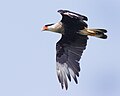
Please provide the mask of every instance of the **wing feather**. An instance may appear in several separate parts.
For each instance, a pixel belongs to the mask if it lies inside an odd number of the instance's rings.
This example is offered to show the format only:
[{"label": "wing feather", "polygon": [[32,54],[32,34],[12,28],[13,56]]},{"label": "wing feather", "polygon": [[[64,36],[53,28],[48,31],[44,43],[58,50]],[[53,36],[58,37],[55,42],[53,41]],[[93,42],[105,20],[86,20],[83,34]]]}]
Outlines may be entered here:
[{"label": "wing feather", "polygon": [[64,88],[68,89],[68,85],[67,78],[66,78],[67,76],[70,82],[71,80],[71,76],[72,76],[74,80],[76,83],[76,84],[78,83],[76,75],[77,76],[79,77],[80,68],[79,61],[82,55],[82,54],[86,47],[87,43],[87,38],[88,40],[87,36],[84,36],[76,34],[75,37],[76,38],[70,39],[66,39],[67,37],[63,35],[61,39],[59,39],[61,40],[57,42],[56,47],[56,52],[57,50],[56,56],[56,60],[57,64],[56,62],[57,66],[56,64],[57,73],[59,81],[61,84],[62,88],[66,87]]},{"label": "wing feather", "polygon": [[88,18],[85,16],[71,11],[67,10],[58,10],[59,13],[63,15],[66,15],[72,18],[83,20],[88,21]]},{"label": "wing feather", "polygon": [[[66,29],[73,30],[75,30],[71,32],[78,32],[76,31],[81,30],[85,28],[86,27],[88,27],[87,23],[83,21],[86,20],[87,22],[88,18],[86,16],[73,12],[66,10],[58,10],[58,12],[62,15],[62,19],[61,22],[63,23],[66,28]],[[66,32],[68,32],[67,30]]]}]

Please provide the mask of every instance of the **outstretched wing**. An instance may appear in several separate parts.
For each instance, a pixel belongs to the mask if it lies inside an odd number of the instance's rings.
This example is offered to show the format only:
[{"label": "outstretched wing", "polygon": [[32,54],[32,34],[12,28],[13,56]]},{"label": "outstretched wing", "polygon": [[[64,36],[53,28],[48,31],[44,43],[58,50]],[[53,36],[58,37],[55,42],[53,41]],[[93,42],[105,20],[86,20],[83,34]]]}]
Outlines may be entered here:
[{"label": "outstretched wing", "polygon": [[58,78],[60,83],[61,83],[62,88],[64,88],[65,85],[66,90],[68,89],[68,85],[67,78],[67,76],[70,82],[71,80],[71,75],[76,83],[77,84],[78,82],[76,76],[80,76],[79,75],[80,70],[79,61],[82,55],[83,51],[84,50],[85,50],[87,43],[88,36],[87,38],[87,36],[83,36],[78,34],[74,34],[72,35],[62,35],[62,38],[57,42],[56,47],[56,52],[57,50],[56,56],[56,60],[57,66],[56,64],[57,74]]},{"label": "outstretched wing", "polygon": [[66,26],[64,27],[73,28],[73,30],[76,30],[74,28],[76,28],[77,31],[77,29],[81,30],[88,26],[86,23],[85,21],[84,23],[84,19],[86,22],[88,19],[86,16],[73,12],[66,10],[58,10],[58,12],[62,15],[62,19],[61,22]]}]

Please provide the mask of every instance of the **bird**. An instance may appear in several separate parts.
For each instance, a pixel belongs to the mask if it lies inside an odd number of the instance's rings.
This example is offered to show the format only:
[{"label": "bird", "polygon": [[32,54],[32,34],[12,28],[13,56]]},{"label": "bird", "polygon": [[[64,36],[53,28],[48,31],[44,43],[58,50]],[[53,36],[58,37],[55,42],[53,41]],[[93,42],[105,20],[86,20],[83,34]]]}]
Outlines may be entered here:
[{"label": "bird", "polygon": [[88,24],[85,22],[88,21],[88,18],[85,16],[72,11],[67,10],[63,10],[59,9],[61,10],[56,11],[61,14],[62,18],[59,22],[50,24],[47,24],[42,27],[42,31],[50,31],[52,32],[61,34],[61,38],[56,44],[56,69],[58,80],[61,85],[62,89],[65,88],[67,91],[68,87],[68,81],[72,81],[71,80],[72,77],[76,84],[78,84],[78,82],[77,78],[79,77],[79,73],[81,69],[80,68],[80,60],[84,50],[86,49],[87,43],[89,36],[91,36],[103,39],[107,39],[107,34],[106,36],[107,30],[103,28],[88,28]]}]

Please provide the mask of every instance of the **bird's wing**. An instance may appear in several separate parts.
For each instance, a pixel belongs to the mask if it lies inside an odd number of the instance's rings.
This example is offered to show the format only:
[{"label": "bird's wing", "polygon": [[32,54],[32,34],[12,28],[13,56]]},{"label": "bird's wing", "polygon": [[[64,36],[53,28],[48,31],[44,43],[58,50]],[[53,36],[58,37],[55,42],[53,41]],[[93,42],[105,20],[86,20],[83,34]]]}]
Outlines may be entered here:
[{"label": "bird's wing", "polygon": [[[86,21],[89,19],[85,16],[71,11],[65,10],[58,10],[58,12],[62,15],[62,19],[61,22],[65,25],[71,26],[72,25],[76,26],[79,25],[78,27],[79,27],[80,30],[84,29],[86,27],[88,27],[88,25],[86,24],[87,23],[83,21],[85,20]],[[66,27],[67,26],[65,26],[65,27]],[[72,27],[73,27],[74,26],[72,26]],[[84,26],[84,27],[83,27],[83,26]]]},{"label": "bird's wing", "polygon": [[68,17],[79,19],[83,20],[88,21],[88,18],[85,16],[71,11],[67,10],[58,10],[59,13],[65,15],[70,16]]},{"label": "bird's wing", "polygon": [[76,83],[77,84],[78,82],[76,76],[76,75],[79,76],[80,69],[79,62],[80,59],[83,52],[83,50],[85,50],[87,43],[87,41],[88,37],[86,36],[79,35],[77,34],[72,35],[74,36],[62,35],[62,38],[57,42],[56,47],[56,64],[57,74],[60,84],[61,82],[62,89],[65,85],[66,90],[68,89],[67,76],[70,82],[71,80],[71,75]]}]

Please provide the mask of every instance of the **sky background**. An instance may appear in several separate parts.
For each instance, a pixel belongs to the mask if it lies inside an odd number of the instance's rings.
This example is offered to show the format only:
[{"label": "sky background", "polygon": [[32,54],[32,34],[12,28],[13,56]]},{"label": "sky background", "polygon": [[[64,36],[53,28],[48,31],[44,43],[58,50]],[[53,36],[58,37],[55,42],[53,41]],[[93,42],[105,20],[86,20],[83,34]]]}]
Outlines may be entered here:
[{"label": "sky background", "polygon": [[[120,36],[120,0],[1,0],[0,3],[0,96],[120,96]],[[81,69],[80,76],[78,79],[79,83],[77,86],[73,81],[69,83],[69,87],[68,91],[62,90],[60,85],[58,82],[56,74],[55,52],[56,52],[55,45],[56,47],[56,42],[60,39],[61,35],[44,31],[46,32],[41,32],[41,29],[45,24],[57,22],[62,18],[56,11],[59,9],[67,9],[86,15],[89,19],[88,23],[90,28],[106,28],[108,31],[108,40],[102,40],[94,37],[90,37],[88,43],[87,48],[84,53],[80,62]]]}]

